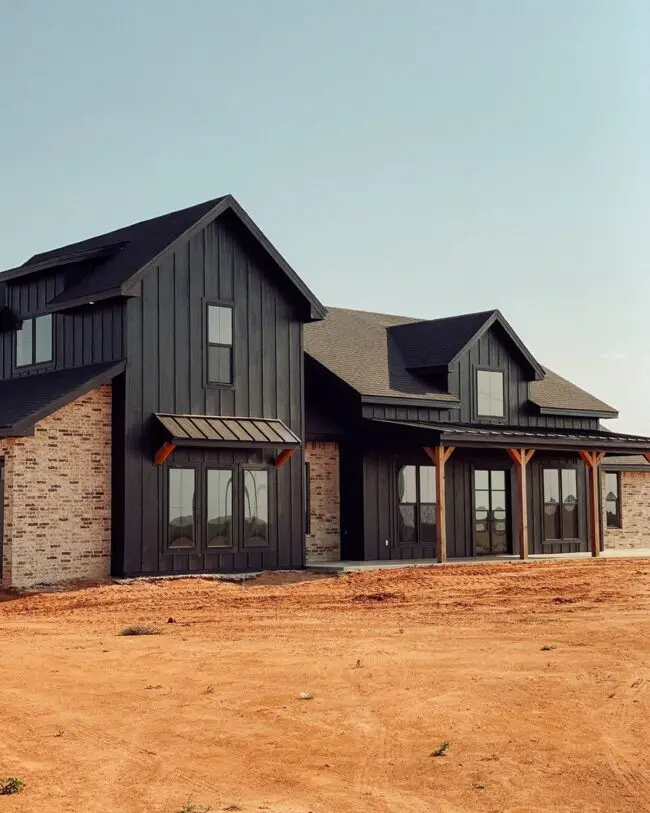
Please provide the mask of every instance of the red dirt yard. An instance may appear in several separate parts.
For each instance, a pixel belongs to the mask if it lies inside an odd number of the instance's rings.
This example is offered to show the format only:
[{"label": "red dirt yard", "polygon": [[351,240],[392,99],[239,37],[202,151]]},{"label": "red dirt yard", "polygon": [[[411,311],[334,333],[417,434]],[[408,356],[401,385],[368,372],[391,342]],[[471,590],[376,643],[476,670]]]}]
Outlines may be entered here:
[{"label": "red dirt yard", "polygon": [[[406,813],[617,811],[650,811],[650,560],[544,562],[525,566],[503,564],[374,571],[336,577],[268,576],[244,585],[192,579],[113,584],[0,600],[0,776],[17,776],[26,783],[22,793],[0,797],[0,812],[168,813],[203,809],[279,813],[340,813],[347,811]],[[137,622],[156,626],[160,636],[119,637],[120,628]],[[444,756],[430,756],[444,741],[450,744]]]}]

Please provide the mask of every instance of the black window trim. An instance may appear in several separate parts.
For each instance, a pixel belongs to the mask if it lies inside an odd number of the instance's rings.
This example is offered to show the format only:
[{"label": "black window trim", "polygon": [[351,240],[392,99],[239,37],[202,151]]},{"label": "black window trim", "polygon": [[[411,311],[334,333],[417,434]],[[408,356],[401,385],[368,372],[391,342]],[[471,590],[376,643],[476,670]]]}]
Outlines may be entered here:
[{"label": "black window trim", "polygon": [[[166,466],[164,473],[165,480],[164,497],[164,545],[166,554],[189,554],[198,552],[201,548],[200,541],[201,528],[200,521],[202,514],[202,507],[200,471],[201,467],[196,464],[180,462]],[[194,499],[193,504],[194,526],[194,543],[192,547],[177,547],[170,544],[169,523],[170,491],[171,470],[194,470]]]},{"label": "black window trim", "polygon": [[[617,471],[605,471],[604,484],[605,523],[606,529],[617,530],[622,530],[623,524],[621,490],[621,473]],[[607,499],[607,476],[614,475],[616,479],[616,512],[615,516],[616,524],[610,524],[609,519],[609,513],[607,510],[607,503],[612,501]]]},{"label": "black window trim", "polygon": [[[203,339],[204,357],[203,372],[204,386],[207,388],[225,390],[233,390],[235,386],[236,367],[235,356],[235,302],[232,300],[226,300],[206,297],[202,299],[203,311]],[[226,345],[209,342],[209,306],[226,308],[230,308],[231,312],[232,341],[231,345]],[[231,351],[231,379],[231,383],[211,381],[209,375],[209,346],[222,347],[229,347]]]},{"label": "black window trim", "polygon": [[[473,402],[473,408],[475,419],[484,422],[488,422],[505,423],[507,419],[506,379],[506,371],[504,367],[482,365],[478,365],[474,367],[473,384],[474,389]],[[480,412],[479,407],[479,391],[478,382],[479,372],[500,373],[502,382],[503,408],[503,414],[498,416],[496,415],[487,415]]]},{"label": "black window trim", "polygon": [[[438,497],[436,480],[436,500],[432,503],[421,501],[420,472],[421,467],[431,468],[434,472],[435,479],[435,465],[431,462],[414,462],[402,460],[396,460],[394,466],[394,472],[393,479],[396,509],[395,514],[395,546],[399,548],[430,547],[436,545],[437,503]],[[413,466],[416,470],[416,503],[401,503],[398,488],[398,480],[401,470],[408,466]],[[401,505],[415,505],[415,540],[411,542],[401,542],[399,530],[399,507]],[[434,509],[433,519],[434,529],[434,540],[430,542],[421,538],[421,511],[422,505],[432,505]]]},{"label": "black window trim", "polygon": [[[32,363],[20,365],[17,364],[18,342],[18,329],[13,332],[13,351],[12,355],[13,369],[15,375],[19,376],[26,373],[31,373],[52,368],[55,364],[55,333],[56,313],[47,312],[37,312],[26,314],[20,316],[21,328],[26,321],[32,320]],[[34,362],[36,346],[36,320],[47,316],[51,316],[51,358],[46,361]]]},{"label": "black window trim", "polygon": [[[571,465],[549,465],[542,466],[541,474],[542,498],[542,530],[543,544],[558,544],[581,543],[580,530],[580,486],[579,467]],[[546,537],[544,512],[547,504],[544,491],[544,471],[558,471],[558,481],[560,529],[561,536],[558,538],[550,538]],[[562,470],[572,471],[575,473],[576,481],[576,513],[577,537],[564,536],[564,517],[562,509],[563,505],[562,476]]]},{"label": "black window trim", "polygon": [[[200,525],[202,535],[200,549],[205,553],[218,553],[222,552],[231,553],[237,552],[238,524],[237,506],[238,496],[238,482],[239,468],[237,464],[221,465],[209,463],[202,467],[203,471],[202,485],[204,496],[203,502],[206,510],[201,510],[201,520]],[[209,546],[207,533],[208,511],[208,471],[229,471],[232,477],[231,502],[232,520],[229,546]]]}]

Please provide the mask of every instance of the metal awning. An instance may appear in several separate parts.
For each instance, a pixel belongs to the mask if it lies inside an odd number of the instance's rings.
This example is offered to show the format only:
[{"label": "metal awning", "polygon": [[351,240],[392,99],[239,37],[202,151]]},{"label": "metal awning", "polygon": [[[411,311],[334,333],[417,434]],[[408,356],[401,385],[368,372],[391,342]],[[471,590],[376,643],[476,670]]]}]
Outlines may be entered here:
[{"label": "metal awning", "polygon": [[264,419],[248,417],[230,417],[184,414],[161,414],[155,413],[154,417],[161,426],[169,441],[176,446],[227,447],[245,447],[249,448],[270,447],[281,449],[294,449],[301,444],[300,438],[296,435],[279,419]]},{"label": "metal awning", "polygon": [[445,423],[423,423],[377,419],[366,419],[366,423],[379,431],[394,431],[409,433],[423,445],[445,445],[475,447],[508,448],[518,447],[546,449],[597,450],[609,453],[634,452],[643,454],[650,453],[650,438],[606,431],[546,429],[539,427],[491,427]]}]

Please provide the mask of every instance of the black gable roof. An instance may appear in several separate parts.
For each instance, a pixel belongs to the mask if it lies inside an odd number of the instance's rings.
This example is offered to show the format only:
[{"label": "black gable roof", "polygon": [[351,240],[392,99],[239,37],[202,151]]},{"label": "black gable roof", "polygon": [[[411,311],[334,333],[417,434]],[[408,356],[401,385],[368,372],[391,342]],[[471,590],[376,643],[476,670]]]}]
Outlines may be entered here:
[{"label": "black gable roof", "polygon": [[538,364],[499,311],[497,309],[431,320],[416,321],[393,326],[388,329],[391,336],[398,346],[406,368],[415,371],[421,371],[447,367],[456,361],[463,352],[491,326],[498,325],[514,345],[530,370],[532,379],[542,379],[544,375],[542,367]]},{"label": "black gable roof", "polygon": [[54,310],[120,295],[133,295],[133,289],[147,268],[154,264],[177,241],[188,237],[227,211],[233,212],[255,240],[259,242],[300,294],[310,303],[312,318],[322,318],[326,310],[231,195],[220,197],[177,211],[146,220],[69,245],[35,255],[21,266],[0,274],[0,283],[52,267],[69,264],[82,264],[84,273],[48,304]]}]

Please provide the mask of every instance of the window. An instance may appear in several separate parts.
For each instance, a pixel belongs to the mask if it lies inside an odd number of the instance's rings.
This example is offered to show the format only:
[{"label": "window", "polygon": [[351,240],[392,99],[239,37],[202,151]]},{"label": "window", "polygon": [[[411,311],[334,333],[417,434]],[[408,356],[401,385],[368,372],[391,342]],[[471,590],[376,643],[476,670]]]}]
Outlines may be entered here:
[{"label": "window", "polygon": [[431,545],[435,544],[435,522],[436,500],[435,466],[422,466],[406,465],[399,469],[397,481],[398,495],[398,542],[403,545],[424,544]]},{"label": "window", "polygon": [[228,306],[207,305],[207,383],[228,384],[233,384],[233,308]]},{"label": "window", "polygon": [[477,370],[477,411],[479,416],[500,417],[504,417],[504,384],[502,372],[482,370]]},{"label": "window", "polygon": [[620,475],[616,472],[607,472],[605,475],[605,491],[606,513],[607,528],[621,528],[620,482]]},{"label": "window", "polygon": [[268,474],[267,470],[244,470],[243,511],[244,516],[243,537],[243,546],[252,546],[269,545],[269,529]]},{"label": "window", "polygon": [[52,313],[41,316],[23,320],[21,328],[16,333],[16,367],[20,367],[50,362],[53,358],[53,322]]},{"label": "window", "polygon": [[575,469],[557,469],[544,469],[543,474],[544,509],[544,536],[545,540],[577,539],[579,531],[578,526],[578,509],[577,474]]},{"label": "window", "polygon": [[232,548],[233,543],[233,471],[229,469],[208,469],[207,474],[207,501],[206,548],[222,547]]},{"label": "window", "polygon": [[168,544],[170,548],[195,548],[195,469],[171,468],[169,472]]}]

